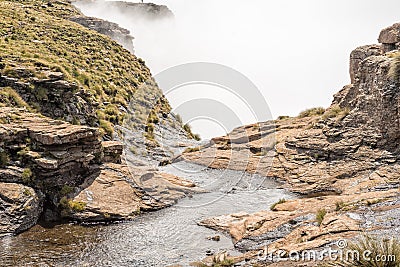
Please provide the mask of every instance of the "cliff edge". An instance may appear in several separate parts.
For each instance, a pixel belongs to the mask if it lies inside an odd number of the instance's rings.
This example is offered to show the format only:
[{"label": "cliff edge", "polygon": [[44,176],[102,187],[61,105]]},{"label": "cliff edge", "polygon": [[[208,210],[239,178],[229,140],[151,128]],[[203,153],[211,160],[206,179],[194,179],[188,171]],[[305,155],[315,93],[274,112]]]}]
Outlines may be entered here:
[{"label": "cliff edge", "polygon": [[[215,138],[206,146],[183,155],[184,159],[215,168],[227,168],[256,173],[281,181],[287,189],[297,194],[299,198],[294,200],[282,200],[271,207],[265,207],[265,211],[252,214],[243,213],[227,215],[203,220],[200,224],[211,228],[229,233],[235,242],[235,247],[245,253],[234,261],[251,260],[249,264],[273,263],[260,261],[257,255],[267,244],[270,252],[279,250],[292,251],[303,251],[307,249],[317,249],[341,239],[355,237],[360,231],[375,231],[381,234],[399,235],[400,207],[399,195],[400,179],[399,149],[400,57],[399,47],[400,35],[400,23],[382,30],[379,38],[380,44],[359,47],[352,52],[350,58],[350,73],[352,84],[346,86],[334,96],[333,104],[328,109],[318,108],[310,109],[293,118],[282,116],[277,120],[239,127],[226,136]],[[272,266],[286,266],[284,261]]]},{"label": "cliff edge", "polygon": [[[158,171],[154,166],[168,159],[181,144],[173,144],[161,147],[159,128],[166,129],[174,135],[190,142],[192,134],[185,131],[182,124],[171,111],[169,104],[158,87],[144,61],[123,47],[123,43],[131,38],[128,32],[113,23],[86,17],[68,1],[23,0],[25,1],[0,1],[0,227],[0,235],[18,233],[27,229],[42,219],[51,221],[64,219],[89,222],[129,219],[139,215],[141,211],[154,210],[171,205],[178,199],[195,190],[195,185],[180,178]],[[120,142],[123,128],[136,134],[127,147]],[[130,169],[122,156],[124,150],[132,151],[136,147],[137,153],[130,155]],[[135,110],[130,109],[132,99],[136,103]],[[145,183],[137,184],[142,178],[146,176]],[[158,189],[146,191],[147,187]]]}]

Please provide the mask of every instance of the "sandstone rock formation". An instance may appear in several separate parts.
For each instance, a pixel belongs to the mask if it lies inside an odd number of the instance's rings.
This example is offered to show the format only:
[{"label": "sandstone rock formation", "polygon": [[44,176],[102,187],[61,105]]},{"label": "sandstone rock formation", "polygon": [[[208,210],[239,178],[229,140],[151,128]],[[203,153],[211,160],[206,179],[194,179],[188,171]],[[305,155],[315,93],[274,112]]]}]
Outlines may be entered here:
[{"label": "sandstone rock formation", "polygon": [[382,44],[382,48],[383,52],[386,52],[398,49],[400,48],[400,23],[395,23],[393,25],[382,30],[379,36],[378,41]]},{"label": "sandstone rock formation", "polygon": [[40,192],[38,192],[31,188],[21,184],[0,182],[0,206],[2,209],[0,212],[0,237],[3,235],[13,233],[18,233],[28,229],[34,225],[35,225],[42,211],[43,197]]},{"label": "sandstone rock formation", "polygon": [[149,22],[159,20],[173,18],[174,16],[171,10],[167,6],[163,5],[159,5],[152,3],[137,3],[121,1],[106,1],[108,2],[101,1],[80,0],[72,2],[78,7],[86,6],[84,8],[92,9],[94,8],[103,10],[118,14],[123,14],[131,17],[133,21],[145,20]]},{"label": "sandstone rock formation", "polygon": [[[25,217],[30,222],[24,222],[25,225],[15,229],[10,233],[25,230],[35,224],[41,212],[43,200],[45,200],[47,209],[56,211],[61,199],[67,191],[71,191],[85,180],[100,173],[100,164],[102,160],[102,150],[98,129],[81,126],[77,126],[39,116],[22,109],[3,107],[0,111],[0,142],[1,158],[0,179],[4,196],[11,195],[3,199],[15,199],[15,203],[27,203],[31,215]],[[23,217],[17,214],[18,209],[0,212],[13,217]]]},{"label": "sandstone rock formation", "polygon": [[[119,139],[113,128],[124,123],[130,110],[130,103],[134,98],[139,104],[129,117],[134,123],[126,124],[129,130],[140,133],[137,144],[148,144],[146,151],[155,162],[164,157],[156,157],[162,153],[166,157],[172,156],[168,146],[161,146],[154,141],[154,136],[160,133],[158,125],[167,125],[170,131],[184,135],[183,125],[171,114],[171,107],[156,84],[144,62],[109,38],[88,28],[92,28],[101,32],[119,36],[119,31],[122,35],[127,32],[111,23],[84,16],[67,1],[46,2],[34,0],[22,4],[18,1],[11,1],[10,5],[0,2],[5,32],[4,38],[6,39],[4,50],[0,56],[0,88],[10,88],[16,92],[0,92],[0,98],[9,105],[18,106],[24,101],[26,107],[54,119],[62,119],[71,123],[99,127],[105,140]],[[21,26],[17,32],[13,30],[13,20],[19,21]],[[77,21],[89,27],[87,28],[71,21]],[[15,53],[15,47],[21,47],[20,52]]]},{"label": "sandstone rock formation", "polygon": [[[84,16],[67,1],[48,1],[32,0],[23,2],[17,1],[0,2],[1,32],[2,51],[0,57],[0,213],[1,222],[0,234],[15,234],[27,229],[36,223],[39,218],[46,220],[57,220],[64,218],[82,221],[104,221],[130,219],[144,211],[156,210],[174,204],[177,199],[196,191],[195,185],[178,177],[160,172],[155,167],[161,162],[165,162],[182,148],[176,144],[191,137],[171,112],[171,108],[142,60],[132,54],[131,38],[127,31],[112,23]],[[154,14],[163,14],[163,8],[153,5],[143,5],[138,9],[151,8],[145,11]],[[134,134],[125,147],[121,142],[124,130]],[[177,138],[163,143],[161,130]],[[118,45],[110,37],[126,46],[131,52]],[[131,151],[129,156],[121,158],[126,151]],[[137,102],[132,111],[132,99]],[[18,22],[19,28],[15,31],[14,24]],[[134,147],[137,153],[133,154]]]},{"label": "sandstone rock formation", "polygon": [[101,142],[98,129],[85,126],[72,125],[66,122],[55,120],[29,112],[23,108],[1,107],[0,112],[0,208],[0,216],[1,220],[0,234],[11,233],[17,233],[27,229],[36,223],[44,208],[44,220],[56,220],[62,217],[82,221],[103,221],[129,219],[135,217],[142,211],[150,211],[170,206],[190,192],[195,192],[194,184],[172,175],[163,173],[145,166],[130,169],[121,159],[123,147],[121,143],[114,141]]},{"label": "sandstone rock formation", "polygon": [[[231,234],[237,248],[245,253],[234,260],[252,259],[250,265],[268,262],[257,262],[257,254],[267,245],[271,253],[281,249],[288,251],[302,251],[306,249],[319,248],[343,238],[355,236],[360,231],[371,230],[371,222],[365,214],[376,216],[381,212],[379,208],[398,209],[398,205],[392,205],[399,200],[400,177],[399,150],[399,113],[400,89],[398,80],[399,70],[398,64],[400,56],[398,48],[400,23],[382,30],[379,40],[383,44],[359,47],[350,54],[350,73],[352,82],[335,95],[332,105],[326,110],[312,109],[302,113],[297,118],[284,118],[277,120],[239,127],[226,136],[215,138],[199,151],[183,154],[184,159],[215,168],[228,168],[261,174],[284,182],[287,189],[304,197],[288,201],[283,200],[272,207],[272,211],[263,211],[252,214],[246,213],[227,215],[204,220],[199,224]],[[397,223],[381,227],[392,230],[399,227],[399,217]],[[273,266],[287,266],[283,263]]]},{"label": "sandstone rock formation", "polygon": [[108,36],[115,41],[120,44],[126,49],[132,53],[134,53],[133,38],[134,37],[130,35],[130,31],[126,29],[120,27],[118,24],[92,17],[80,16],[74,16],[69,19],[83,26],[96,31],[100,33]]},{"label": "sandstone rock formation", "polygon": [[[181,178],[157,171],[148,169],[136,168],[133,174],[127,165],[108,163],[103,166],[101,173],[93,181],[89,180],[80,186],[81,191],[71,199],[72,207],[65,214],[66,217],[83,222],[90,222],[114,220],[124,220],[134,218],[144,211],[152,211],[173,205],[177,200],[183,197],[188,193],[198,192],[194,184],[181,179]],[[146,183],[137,183],[135,179],[146,179]],[[80,208],[75,205],[74,210],[74,203],[80,203],[84,206]]]}]

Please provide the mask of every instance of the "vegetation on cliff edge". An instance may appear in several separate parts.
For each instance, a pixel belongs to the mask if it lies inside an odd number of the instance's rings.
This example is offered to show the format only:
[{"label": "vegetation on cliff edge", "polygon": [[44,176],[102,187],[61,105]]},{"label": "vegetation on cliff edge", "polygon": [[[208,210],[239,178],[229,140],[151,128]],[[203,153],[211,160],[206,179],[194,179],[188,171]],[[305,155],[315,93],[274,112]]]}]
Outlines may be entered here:
[{"label": "vegetation on cliff edge", "polygon": [[[71,16],[80,15],[79,11],[66,1],[54,1],[26,0],[22,1],[0,1],[0,102],[6,105],[19,106],[27,106],[31,109],[53,118],[66,120],[77,124],[81,122],[72,116],[69,109],[65,107],[63,115],[51,114],[52,105],[60,109],[60,104],[55,105],[50,96],[53,92],[49,89],[37,84],[37,80],[46,80],[50,71],[64,74],[62,79],[73,85],[71,93],[85,99],[86,107],[82,107],[77,103],[77,107],[88,111],[84,123],[92,126],[101,127],[105,134],[111,135],[113,125],[122,123],[125,114],[124,110],[132,98],[141,98],[145,109],[153,108],[157,117],[162,112],[170,112],[168,101],[161,101],[147,105],[153,99],[146,99],[146,92],[139,94],[135,94],[138,87],[146,83],[145,90],[159,90],[143,60],[137,58],[108,37],[100,34],[68,20]],[[1,87],[1,76],[18,79],[18,86],[12,86],[16,94],[9,89]],[[27,87],[29,92],[21,91],[21,87]],[[91,115],[89,110],[95,110]],[[160,91],[160,98],[164,99]],[[48,107],[45,112],[43,107]],[[147,123],[142,121],[143,126]],[[93,116],[94,120],[88,117]]]}]

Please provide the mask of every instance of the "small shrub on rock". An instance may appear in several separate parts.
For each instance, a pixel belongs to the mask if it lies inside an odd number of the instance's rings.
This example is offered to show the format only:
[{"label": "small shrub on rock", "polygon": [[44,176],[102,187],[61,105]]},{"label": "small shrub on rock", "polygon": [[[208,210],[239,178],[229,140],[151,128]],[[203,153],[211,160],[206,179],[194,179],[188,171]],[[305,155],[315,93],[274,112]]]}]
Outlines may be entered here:
[{"label": "small shrub on rock", "polygon": [[321,107],[317,107],[315,108],[311,108],[303,111],[297,116],[300,118],[310,117],[313,116],[320,115],[324,114],[325,110],[325,109]]},{"label": "small shrub on rock", "polygon": [[270,206],[270,210],[273,211],[277,211],[276,206],[279,204],[285,203],[286,201],[287,200],[283,198],[279,200]]}]

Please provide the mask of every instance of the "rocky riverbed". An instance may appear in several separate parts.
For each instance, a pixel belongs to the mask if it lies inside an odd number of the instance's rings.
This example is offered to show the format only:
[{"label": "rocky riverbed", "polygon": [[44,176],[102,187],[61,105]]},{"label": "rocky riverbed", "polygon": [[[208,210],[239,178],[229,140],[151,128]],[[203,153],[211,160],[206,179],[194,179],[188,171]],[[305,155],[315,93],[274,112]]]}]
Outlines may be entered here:
[{"label": "rocky riverbed", "polygon": [[252,175],[237,171],[208,169],[198,165],[185,162],[181,162],[161,168],[163,172],[181,176],[198,184],[205,192],[191,195],[179,201],[175,206],[154,212],[143,214],[132,221],[105,225],[86,226],[74,224],[60,224],[56,225],[40,224],[17,236],[0,239],[0,259],[3,266],[27,265],[54,266],[163,266],[175,264],[181,264],[185,266],[194,261],[199,261],[209,254],[227,251],[232,255],[239,255],[229,236],[198,225],[203,220],[210,216],[215,216],[227,213],[246,214],[243,212],[254,212],[261,209],[269,209],[271,204],[282,198],[290,199],[295,196],[280,188],[280,184],[259,175]]},{"label": "rocky riverbed", "polygon": [[[242,216],[234,214],[212,217],[202,221],[202,225],[221,231],[229,233],[235,241],[236,246],[244,252],[244,256],[235,259],[252,258],[256,261],[258,250],[267,245],[271,252],[281,250],[296,252],[324,247],[342,239],[357,237],[361,232],[372,231],[382,236],[399,236],[399,209],[398,200],[400,195],[399,164],[399,115],[398,111],[400,58],[399,46],[400,40],[400,24],[395,24],[382,30],[379,36],[380,44],[358,47],[350,55],[350,75],[352,84],[346,86],[334,96],[334,100],[329,108],[315,108],[306,110],[296,117],[282,116],[277,120],[238,127],[225,136],[213,138],[209,144],[183,154],[184,159],[218,169],[232,169],[252,173],[256,173],[283,181],[287,189],[305,197],[278,203],[271,212],[262,211]],[[253,223],[258,227],[247,227]],[[278,266],[286,266],[284,261]]]}]

